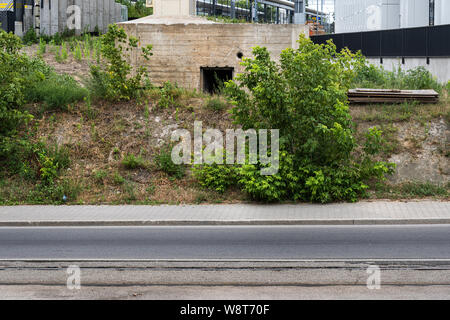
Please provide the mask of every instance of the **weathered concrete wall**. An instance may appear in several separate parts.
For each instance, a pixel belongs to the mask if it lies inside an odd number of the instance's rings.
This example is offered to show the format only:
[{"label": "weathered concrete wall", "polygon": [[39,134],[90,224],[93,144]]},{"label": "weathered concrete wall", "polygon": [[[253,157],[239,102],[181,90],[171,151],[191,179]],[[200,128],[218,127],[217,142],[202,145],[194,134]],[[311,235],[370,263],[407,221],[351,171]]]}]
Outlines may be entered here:
[{"label": "weathered concrete wall", "polygon": [[381,64],[379,58],[368,58],[369,62],[377,66],[382,66],[386,70],[392,71],[397,70],[399,66],[404,70],[410,70],[416,68],[420,66],[424,67],[432,73],[436,77],[439,82],[443,83],[447,83],[450,79],[450,58],[430,58],[429,63],[431,64],[427,64],[427,58],[405,58],[405,64],[402,64],[402,58],[383,58],[383,64]]},{"label": "weathered concrete wall", "polygon": [[[289,47],[296,47],[300,33],[307,35],[307,27],[299,25],[247,24],[196,23],[183,22],[175,24],[154,23],[145,23],[145,18],[121,24],[129,35],[137,37],[140,41],[141,46],[153,45],[153,55],[148,63],[139,54],[135,54],[132,62],[136,65],[148,64],[150,76],[154,84],[159,85],[166,81],[176,82],[182,87],[194,89],[199,89],[203,87],[201,81],[201,67],[234,67],[234,75],[243,71],[238,53],[242,53],[244,57],[251,56],[252,48],[257,45],[267,47],[271,53],[273,58],[278,58],[282,50]],[[193,21],[200,18],[192,18]]]}]

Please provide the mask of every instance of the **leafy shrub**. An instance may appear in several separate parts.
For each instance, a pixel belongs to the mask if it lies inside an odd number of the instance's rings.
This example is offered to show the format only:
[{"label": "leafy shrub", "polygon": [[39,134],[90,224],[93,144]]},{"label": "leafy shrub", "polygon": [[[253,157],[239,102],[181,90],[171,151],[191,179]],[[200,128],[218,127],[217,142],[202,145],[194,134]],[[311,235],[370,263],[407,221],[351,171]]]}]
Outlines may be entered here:
[{"label": "leafy shrub", "polygon": [[[138,40],[132,36],[128,37],[123,28],[120,28],[114,24],[109,26],[108,31],[101,39],[102,44],[101,49],[102,56],[106,59],[107,63],[106,67],[102,68],[96,65],[91,66],[91,76],[90,84],[94,94],[98,97],[104,97],[110,100],[128,100],[138,96],[143,86],[143,78],[147,71],[145,67],[141,66],[135,70],[135,75],[131,77],[132,67],[128,62],[130,59],[130,51],[138,47]],[[152,54],[151,51],[151,45],[141,48],[143,58],[148,60]]]},{"label": "leafy shrub", "polygon": [[[353,127],[347,101],[347,93],[364,61],[360,54],[353,54],[347,50],[336,52],[336,48],[332,42],[322,45],[317,45],[303,36],[299,40],[299,49],[287,49],[282,52],[279,65],[272,60],[267,49],[258,47],[253,50],[254,58],[245,58],[243,64],[245,72],[237,76],[235,81],[227,81],[225,92],[235,106],[231,111],[233,119],[245,130],[273,128],[280,130],[280,142],[281,148],[278,173],[271,175],[261,175],[262,164],[245,164],[235,169],[239,186],[254,199],[265,201],[303,200],[323,203],[342,200],[355,201],[366,192],[368,181],[384,179],[384,175],[392,173],[393,165],[375,161],[374,156],[381,148],[381,131],[374,129],[368,132],[365,147],[359,148],[353,136]],[[208,167],[204,167],[203,172],[197,174],[204,185],[208,181],[213,181],[215,176],[221,181],[220,170],[212,170]],[[367,77],[375,78],[379,76],[369,70]]]},{"label": "leafy shrub", "polygon": [[19,127],[33,118],[26,111],[20,110],[25,101],[24,97],[25,85],[24,74],[28,69],[30,64],[28,57],[24,54],[20,53],[21,45],[21,39],[10,33],[6,33],[4,30],[0,29],[0,117],[0,145],[2,142],[2,137],[14,135]]},{"label": "leafy shrub", "polygon": [[45,106],[46,110],[67,110],[68,105],[75,102],[83,100],[88,95],[88,91],[80,86],[70,75],[61,75],[53,73],[41,82],[37,82],[30,86],[27,91],[27,100],[31,102],[43,102]]},{"label": "leafy shrub", "polygon": [[126,169],[146,168],[145,161],[141,156],[137,156],[137,157],[132,154],[127,154],[122,161],[122,165],[124,165]]},{"label": "leafy shrub", "polygon": [[155,159],[158,169],[168,174],[169,175],[174,177],[180,179],[185,175],[185,168],[184,166],[173,163],[171,155],[171,148],[170,146],[166,146],[161,148],[160,153],[156,155]]},{"label": "leafy shrub", "polygon": [[35,32],[34,28],[30,28],[24,35],[22,40],[25,45],[30,45],[34,44],[38,42],[38,38]]},{"label": "leafy shrub", "polygon": [[221,193],[225,192],[230,186],[237,184],[237,180],[236,167],[229,165],[219,165],[215,163],[209,165],[198,165],[193,167],[193,174],[202,187],[214,190]]}]

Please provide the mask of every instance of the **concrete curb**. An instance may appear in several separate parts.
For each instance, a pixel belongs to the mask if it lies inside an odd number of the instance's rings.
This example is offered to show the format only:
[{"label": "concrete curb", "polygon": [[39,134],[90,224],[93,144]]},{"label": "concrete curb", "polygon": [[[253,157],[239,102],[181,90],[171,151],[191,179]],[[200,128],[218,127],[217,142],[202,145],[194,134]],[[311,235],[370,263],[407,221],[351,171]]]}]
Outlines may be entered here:
[{"label": "concrete curb", "polygon": [[427,218],[423,219],[353,219],[329,220],[325,219],[317,220],[229,220],[139,220],[119,220],[115,221],[111,220],[104,221],[100,220],[94,221],[31,221],[0,221],[0,227],[81,227],[122,226],[261,226],[276,225],[280,226],[313,225],[402,225],[425,224],[450,224],[450,218]]}]

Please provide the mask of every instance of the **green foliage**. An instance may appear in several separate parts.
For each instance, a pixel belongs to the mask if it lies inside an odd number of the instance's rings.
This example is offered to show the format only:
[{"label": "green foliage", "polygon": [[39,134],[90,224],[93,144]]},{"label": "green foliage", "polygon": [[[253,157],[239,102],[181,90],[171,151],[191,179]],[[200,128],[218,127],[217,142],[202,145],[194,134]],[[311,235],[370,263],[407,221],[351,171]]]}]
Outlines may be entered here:
[{"label": "green foliage", "polygon": [[44,104],[45,110],[67,110],[68,105],[75,102],[83,100],[88,95],[88,91],[80,86],[70,75],[62,75],[52,72],[49,76],[44,78],[41,82],[32,83],[28,88],[26,95],[27,101],[34,102],[43,102]]},{"label": "green foliage", "polygon": [[157,168],[162,171],[173,177],[180,179],[185,176],[185,167],[182,165],[178,165],[174,163],[173,163],[172,159],[171,154],[172,149],[171,146],[165,146],[161,148],[160,153],[155,156],[155,160]]},{"label": "green foliage", "polygon": [[182,89],[178,88],[178,86],[168,81],[166,81],[163,85],[163,86],[160,90],[160,97],[158,101],[158,105],[161,109],[165,109],[178,106],[178,100],[182,93]]},{"label": "green foliage", "polygon": [[39,45],[38,54],[41,55],[45,54],[46,52],[46,45],[47,45],[45,41],[41,38],[39,40]]},{"label": "green foliage", "polygon": [[[91,78],[90,85],[97,97],[104,97],[110,100],[128,100],[138,97],[143,87],[143,79],[147,71],[145,67],[141,66],[134,71],[135,76],[131,76],[132,68],[129,63],[131,51],[138,47],[138,40],[133,37],[128,37],[123,28],[120,28],[114,24],[109,26],[108,31],[101,39],[102,44],[101,48],[101,52],[107,63],[104,69],[96,65],[91,66]],[[151,52],[152,46],[141,47],[143,59],[148,60],[152,54]]]},{"label": "green foliage", "polygon": [[423,67],[418,67],[405,72],[400,67],[394,71],[386,71],[381,67],[377,67],[368,63],[368,61],[364,61],[364,63],[356,67],[356,75],[352,87],[367,88],[403,89],[416,90],[429,89],[433,89],[440,93],[443,87],[433,76],[430,72]]},{"label": "green foliage", "polygon": [[450,194],[450,184],[435,184],[428,182],[422,182],[405,182],[398,185],[391,185],[387,183],[380,183],[376,185],[376,191],[377,197],[381,198],[398,199],[411,198],[413,199],[430,197],[437,198],[448,198]]},{"label": "green foliage", "polygon": [[102,170],[98,170],[94,172],[94,177],[96,182],[100,184],[103,184],[105,179],[106,179],[107,175],[108,175],[106,171]]},{"label": "green foliage", "polygon": [[145,168],[146,166],[145,160],[140,156],[136,156],[132,154],[127,154],[122,161],[122,165],[126,168],[128,169]]},{"label": "green foliage", "polygon": [[73,55],[75,59],[75,60],[80,61],[82,60],[83,56],[82,57],[82,52],[81,47],[79,42],[77,40],[73,54]]},{"label": "green foliage", "polygon": [[[324,45],[317,45],[302,36],[299,41],[299,50],[287,49],[282,52],[279,65],[272,60],[267,49],[258,47],[253,50],[254,58],[245,58],[243,64],[245,72],[237,76],[235,81],[227,81],[225,92],[235,106],[231,111],[235,123],[241,125],[243,129],[279,129],[281,147],[278,172],[273,175],[261,175],[262,164],[247,164],[234,168],[239,186],[254,199],[264,201],[300,200],[324,203],[334,201],[355,201],[364,194],[367,187],[366,182],[374,180],[382,180],[386,174],[392,173],[393,165],[375,161],[374,157],[380,150],[382,141],[380,129],[372,128],[367,134],[365,143],[360,149],[353,136],[353,127],[347,101],[347,92],[353,82],[356,70],[365,62],[360,54],[353,54],[347,50],[336,52],[336,47],[330,42]],[[213,181],[215,176],[221,179],[220,170],[213,170],[209,167],[205,167],[197,174],[201,183],[207,185],[206,181]],[[222,183],[218,188],[223,189],[227,186]]]},{"label": "green foliage", "polygon": [[38,38],[35,32],[34,28],[30,28],[24,35],[22,40],[25,45],[30,45],[34,44],[38,42]]},{"label": "green foliage", "polygon": [[114,172],[113,176],[112,177],[113,183],[117,185],[121,185],[125,183],[125,179],[117,172]]},{"label": "green foliage", "polygon": [[147,8],[146,5],[145,0],[137,0],[136,2],[132,2],[129,0],[116,0],[116,2],[120,3],[127,6],[128,10],[128,17],[130,20],[137,19],[143,17],[148,16],[153,14],[153,9],[151,8]]},{"label": "green foliage", "polygon": [[20,53],[21,45],[21,39],[11,33],[7,33],[0,29],[0,118],[0,145],[2,142],[2,137],[14,135],[19,127],[32,119],[31,115],[21,109],[25,101],[24,93],[25,89],[25,84],[24,73],[28,72],[30,65],[30,61],[25,54]]},{"label": "green foliage", "polygon": [[220,193],[224,193],[230,186],[237,184],[237,178],[236,167],[229,165],[219,165],[215,163],[209,165],[197,165],[193,167],[192,171],[194,176],[202,187],[214,190]]},{"label": "green foliage", "polygon": [[28,139],[24,138],[13,137],[5,139],[0,147],[0,161],[4,169],[13,174],[18,174],[24,178],[30,180],[34,180],[38,179],[43,185],[50,185],[54,183],[63,169],[67,168],[70,164],[69,152],[67,148],[55,146],[48,146],[43,142],[32,143]]},{"label": "green foliage", "polygon": [[210,110],[220,112],[226,110],[228,105],[224,100],[219,97],[215,96],[214,96],[207,99],[205,107]]}]

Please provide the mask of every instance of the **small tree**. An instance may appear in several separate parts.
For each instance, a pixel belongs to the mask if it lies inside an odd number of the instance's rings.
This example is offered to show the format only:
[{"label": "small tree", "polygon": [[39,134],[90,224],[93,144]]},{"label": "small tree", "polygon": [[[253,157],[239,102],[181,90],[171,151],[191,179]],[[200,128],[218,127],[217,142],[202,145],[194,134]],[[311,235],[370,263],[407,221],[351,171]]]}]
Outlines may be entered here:
[{"label": "small tree", "polygon": [[[253,51],[254,58],[244,59],[245,72],[237,76],[235,81],[229,81],[226,86],[226,92],[235,106],[232,110],[232,115],[236,123],[242,125],[243,129],[279,129],[282,152],[280,160],[281,169],[275,177],[260,176],[258,165],[245,165],[240,170],[238,180],[244,190],[254,197],[263,200],[299,199],[324,202],[339,200],[355,200],[367,187],[364,182],[373,178],[383,179],[385,173],[391,172],[392,166],[384,163],[373,161],[374,152],[366,152],[365,147],[356,157],[357,144],[353,136],[353,123],[349,112],[347,93],[355,75],[354,70],[364,61],[361,54],[354,54],[346,49],[341,52],[336,52],[336,46],[331,42],[319,46],[301,35],[299,42],[299,49],[287,49],[282,52],[279,64],[272,60],[266,48],[255,47]],[[379,141],[380,131],[373,130],[367,135],[371,142]],[[275,181],[278,186],[274,190]]]},{"label": "small tree", "polygon": [[[143,65],[135,70],[135,75],[131,77],[132,67],[128,61],[131,59],[130,54],[132,50],[138,47],[138,39],[131,36],[129,38],[123,28],[120,28],[115,24],[109,26],[107,33],[103,35],[101,40],[102,44],[101,51],[103,57],[108,61],[107,65],[103,70],[101,67],[94,65],[91,68],[91,75],[92,77],[91,84],[99,95],[111,100],[128,100],[136,97],[143,86],[142,82],[147,70]],[[143,59],[150,60],[152,45],[141,48]]]}]

